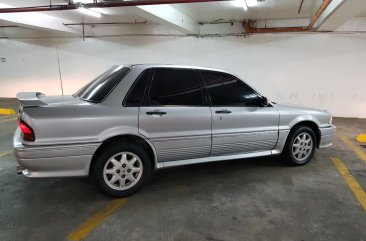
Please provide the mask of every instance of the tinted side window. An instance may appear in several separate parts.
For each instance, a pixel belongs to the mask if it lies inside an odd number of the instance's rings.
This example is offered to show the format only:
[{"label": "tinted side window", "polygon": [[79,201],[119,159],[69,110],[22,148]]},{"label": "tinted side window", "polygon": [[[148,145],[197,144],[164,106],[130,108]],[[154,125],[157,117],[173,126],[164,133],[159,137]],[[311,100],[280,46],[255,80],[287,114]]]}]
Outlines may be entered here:
[{"label": "tinted side window", "polygon": [[201,75],[203,79],[207,89],[213,106],[260,106],[261,101],[259,96],[247,85],[240,80],[229,74],[211,71],[201,71]]},{"label": "tinted side window", "polygon": [[191,70],[181,69],[155,69],[149,93],[149,100],[151,105],[178,105],[199,106],[203,105],[203,100],[202,96],[200,83],[196,75],[195,71]]},{"label": "tinted side window", "polygon": [[74,96],[78,97],[84,100],[97,103],[103,101],[113,89],[127,74],[131,69],[127,67],[113,67],[101,75],[78,91]]},{"label": "tinted side window", "polygon": [[146,86],[147,88],[148,81],[150,74],[150,70],[146,70],[138,77],[132,86],[124,103],[125,106],[140,106],[142,102],[145,92]]}]

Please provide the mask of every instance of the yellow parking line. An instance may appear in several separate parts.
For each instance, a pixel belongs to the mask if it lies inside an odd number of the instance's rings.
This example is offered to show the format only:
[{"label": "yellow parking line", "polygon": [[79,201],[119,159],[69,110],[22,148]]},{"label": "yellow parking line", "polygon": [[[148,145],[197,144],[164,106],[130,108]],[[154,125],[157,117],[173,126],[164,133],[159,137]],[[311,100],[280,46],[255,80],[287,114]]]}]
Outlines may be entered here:
[{"label": "yellow parking line", "polygon": [[359,134],[356,139],[358,142],[366,143],[366,134]]},{"label": "yellow parking line", "polygon": [[105,219],[122,205],[126,202],[127,199],[123,198],[121,199],[116,199],[112,201],[106,206],[101,210],[96,213],[88,219],[76,229],[66,237],[72,241],[79,241],[83,239],[92,231]]},{"label": "yellow parking line", "polygon": [[347,168],[344,164],[340,159],[335,157],[331,157],[331,159],[334,165],[343,178],[350,188],[361,205],[364,209],[366,212],[366,194],[362,187],[360,185],[356,180],[350,173]]},{"label": "yellow parking line", "polygon": [[0,114],[9,115],[17,114],[15,113],[17,112],[13,109],[4,108],[0,108]]},{"label": "yellow parking line", "polygon": [[0,119],[4,119],[13,117],[16,115],[0,115]]},{"label": "yellow parking line", "polygon": [[343,142],[352,150],[364,161],[366,162],[366,154],[360,147],[356,145],[350,140],[345,136],[342,136],[340,137]]},{"label": "yellow parking line", "polygon": [[12,153],[12,151],[7,151],[3,152],[0,152],[0,157],[4,157]]},{"label": "yellow parking line", "polygon": [[9,118],[11,119],[0,120],[0,122],[5,122],[15,120],[18,118]]}]

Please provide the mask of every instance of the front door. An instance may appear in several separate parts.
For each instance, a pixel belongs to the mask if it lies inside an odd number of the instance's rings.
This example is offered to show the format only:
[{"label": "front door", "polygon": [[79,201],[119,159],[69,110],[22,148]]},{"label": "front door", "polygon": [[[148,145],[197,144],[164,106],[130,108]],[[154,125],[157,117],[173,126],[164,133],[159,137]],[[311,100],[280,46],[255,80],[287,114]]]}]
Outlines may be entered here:
[{"label": "front door", "polygon": [[279,113],[275,108],[269,105],[264,107],[261,102],[261,98],[255,91],[242,81],[231,75],[225,73],[210,71],[201,71],[201,76],[205,84],[207,92],[211,101],[212,123],[212,145],[211,156],[238,154],[253,152],[266,151],[273,149],[277,142],[278,136]]},{"label": "front door", "polygon": [[211,146],[211,113],[203,98],[202,87],[195,71],[190,69],[157,68],[153,70],[150,85],[145,96],[144,102],[139,111],[139,132],[150,140],[153,144],[157,152],[158,162],[163,162],[190,159],[204,157],[208,157]]}]

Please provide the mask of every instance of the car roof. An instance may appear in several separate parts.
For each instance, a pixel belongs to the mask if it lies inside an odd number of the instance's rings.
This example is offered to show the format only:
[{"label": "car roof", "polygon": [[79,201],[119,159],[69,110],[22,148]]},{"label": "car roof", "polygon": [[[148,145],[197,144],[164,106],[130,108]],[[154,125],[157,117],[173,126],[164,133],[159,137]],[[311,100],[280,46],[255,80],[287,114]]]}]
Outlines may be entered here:
[{"label": "car roof", "polygon": [[211,68],[198,66],[183,65],[167,64],[130,64],[128,65],[124,65],[122,66],[137,67],[141,67],[145,69],[150,68],[174,68],[191,69],[206,70],[222,72],[227,73],[229,72],[223,70]]}]

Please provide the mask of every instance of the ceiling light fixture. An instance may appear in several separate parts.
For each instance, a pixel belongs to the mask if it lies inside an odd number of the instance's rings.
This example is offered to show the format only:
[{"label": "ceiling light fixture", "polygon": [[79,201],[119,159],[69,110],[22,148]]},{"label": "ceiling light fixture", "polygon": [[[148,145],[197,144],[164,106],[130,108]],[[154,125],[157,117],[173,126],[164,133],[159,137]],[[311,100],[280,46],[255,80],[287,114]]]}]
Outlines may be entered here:
[{"label": "ceiling light fixture", "polygon": [[101,14],[108,15],[109,13],[109,11],[107,9],[103,8],[88,8],[91,10],[97,12]]},{"label": "ceiling light fixture", "polygon": [[86,15],[92,16],[98,18],[99,18],[103,15],[101,13],[94,11],[84,7],[85,6],[80,6],[82,7],[78,7],[77,10],[82,13]]},{"label": "ceiling light fixture", "polygon": [[263,2],[266,0],[246,0],[247,6],[250,7],[254,7],[258,5],[258,4]]},{"label": "ceiling light fixture", "polygon": [[75,0],[72,2],[77,3],[83,3],[81,4],[90,3],[94,3],[94,0]]},{"label": "ceiling light fixture", "polygon": [[236,1],[232,1],[233,6],[238,7],[240,7],[244,9],[244,11],[247,11],[248,9],[248,7],[246,3],[246,0],[234,0]]}]

